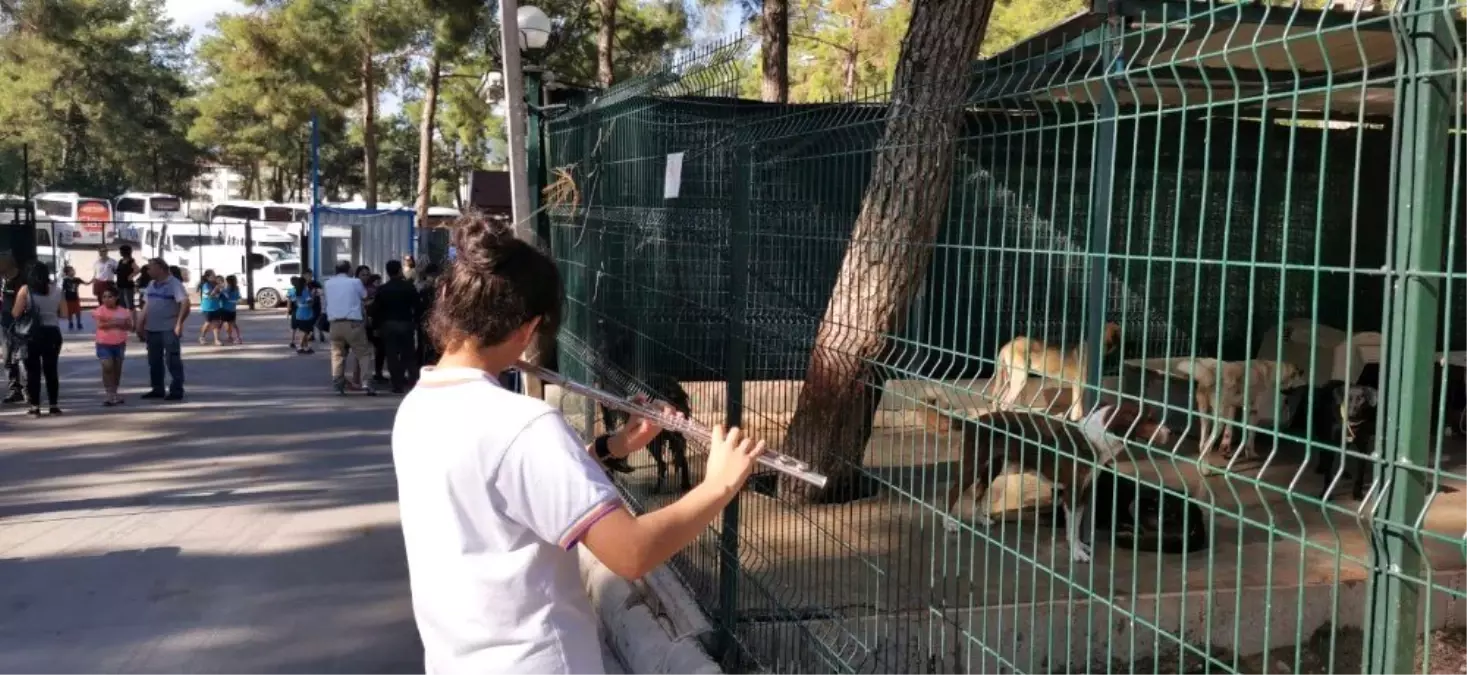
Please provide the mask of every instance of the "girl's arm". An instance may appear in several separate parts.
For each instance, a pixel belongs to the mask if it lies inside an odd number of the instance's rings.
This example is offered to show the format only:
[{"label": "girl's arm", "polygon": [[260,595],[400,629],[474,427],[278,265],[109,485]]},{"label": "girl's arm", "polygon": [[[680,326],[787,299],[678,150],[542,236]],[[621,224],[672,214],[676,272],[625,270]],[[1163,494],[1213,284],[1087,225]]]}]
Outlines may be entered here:
[{"label": "girl's arm", "polygon": [[765,447],[763,442],[756,443],[735,427],[726,434],[720,425],[715,427],[704,481],[677,501],[664,508],[636,517],[624,507],[617,509],[590,526],[583,538],[584,543],[601,562],[619,576],[633,580],[645,575],[691,544],[737,495]]},{"label": "girl's arm", "polygon": [[12,309],[12,317],[18,319],[23,315],[27,308],[29,303],[29,286],[18,289],[15,305]]}]

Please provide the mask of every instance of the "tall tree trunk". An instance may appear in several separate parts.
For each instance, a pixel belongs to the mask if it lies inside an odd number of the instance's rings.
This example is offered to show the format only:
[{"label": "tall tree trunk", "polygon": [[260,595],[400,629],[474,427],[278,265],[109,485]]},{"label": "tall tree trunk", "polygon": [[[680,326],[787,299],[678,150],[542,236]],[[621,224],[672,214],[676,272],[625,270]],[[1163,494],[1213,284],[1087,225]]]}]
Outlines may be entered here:
[{"label": "tall tree trunk", "polygon": [[281,202],[285,201],[285,181],[286,169],[278,164],[272,164],[271,169],[272,173],[271,186],[271,200],[277,202]]},{"label": "tall tree trunk", "polygon": [[871,486],[861,479],[861,469],[884,379],[879,365],[887,348],[885,335],[899,328],[912,295],[924,278],[935,239],[946,212],[954,168],[954,144],[963,123],[963,104],[970,88],[969,68],[987,27],[993,0],[915,0],[896,70],[884,130],[876,145],[873,170],[830,300],[815,339],[804,382],[786,440],[786,451],[802,458],[831,479],[824,490],[796,482],[784,483],[792,497],[812,502],[844,501],[868,495]]},{"label": "tall tree trunk", "polygon": [[378,190],[378,180],[377,171],[378,157],[376,117],[377,94],[375,84],[375,70],[373,60],[374,46],[369,27],[366,35],[361,66],[361,76],[363,91],[363,144],[365,160],[364,172],[365,208],[372,209],[377,208]]},{"label": "tall tree trunk", "polygon": [[609,87],[614,83],[613,54],[616,24],[617,0],[597,0],[601,15],[597,42],[598,74],[599,83],[604,87]]},{"label": "tall tree trunk", "polygon": [[417,222],[422,226],[427,223],[428,211],[432,199],[433,139],[438,95],[441,77],[441,58],[435,48],[428,67],[428,82],[423,101],[422,112],[420,123],[420,140],[417,183],[417,198],[415,206],[417,211]]},{"label": "tall tree trunk", "polygon": [[844,91],[846,99],[850,100],[854,98],[855,94],[857,78],[857,70],[859,54],[858,47],[853,44],[845,53],[844,74]]},{"label": "tall tree trunk", "polygon": [[[788,31],[788,0],[764,0],[761,18],[761,49],[762,75],[761,98],[767,102],[787,103],[789,99],[788,55],[789,36]],[[992,0],[975,0],[979,2],[988,2]]]}]

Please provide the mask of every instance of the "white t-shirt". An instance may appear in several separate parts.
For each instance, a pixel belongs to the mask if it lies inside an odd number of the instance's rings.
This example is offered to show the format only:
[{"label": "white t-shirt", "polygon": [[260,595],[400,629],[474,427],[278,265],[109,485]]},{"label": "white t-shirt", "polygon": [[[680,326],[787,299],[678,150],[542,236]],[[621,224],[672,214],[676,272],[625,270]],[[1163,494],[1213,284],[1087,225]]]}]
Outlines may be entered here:
[{"label": "white t-shirt", "polygon": [[400,405],[393,428],[392,442],[415,617],[425,649],[427,673],[604,673],[596,619],[582,583],[574,547],[591,526],[623,505],[608,477],[556,410],[544,402],[502,389],[494,379],[480,370],[423,367],[420,382]]},{"label": "white t-shirt", "polygon": [[116,267],[116,261],[108,258],[106,259],[98,259],[94,264],[94,270],[93,277],[94,281],[109,282],[113,281],[115,277]]}]

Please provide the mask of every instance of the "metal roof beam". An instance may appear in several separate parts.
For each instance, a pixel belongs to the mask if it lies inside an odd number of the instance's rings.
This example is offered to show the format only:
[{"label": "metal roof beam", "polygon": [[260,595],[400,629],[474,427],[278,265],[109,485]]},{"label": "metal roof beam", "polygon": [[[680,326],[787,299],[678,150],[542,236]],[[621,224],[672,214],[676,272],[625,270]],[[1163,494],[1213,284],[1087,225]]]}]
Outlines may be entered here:
[{"label": "metal roof beam", "polygon": [[[1118,14],[1132,18],[1145,18],[1149,20],[1208,20],[1231,21],[1241,24],[1289,25],[1294,27],[1343,28],[1353,27],[1363,31],[1390,31],[1390,23],[1383,13],[1318,10],[1305,9],[1297,6],[1276,6],[1253,2],[1224,3],[1200,0],[1110,0]],[[1099,4],[1108,0],[1092,0]]]}]

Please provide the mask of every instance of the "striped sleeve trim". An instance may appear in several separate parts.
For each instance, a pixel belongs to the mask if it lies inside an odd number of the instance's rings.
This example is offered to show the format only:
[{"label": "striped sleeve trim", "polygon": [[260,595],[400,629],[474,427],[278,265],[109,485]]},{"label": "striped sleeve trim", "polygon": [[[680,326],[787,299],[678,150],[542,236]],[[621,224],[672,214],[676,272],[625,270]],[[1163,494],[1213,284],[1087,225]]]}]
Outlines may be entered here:
[{"label": "striped sleeve trim", "polygon": [[588,530],[606,516],[621,508],[621,503],[619,499],[613,498],[598,505],[590,510],[573,524],[560,539],[559,544],[562,548],[568,550],[576,546]]}]

